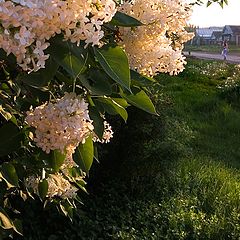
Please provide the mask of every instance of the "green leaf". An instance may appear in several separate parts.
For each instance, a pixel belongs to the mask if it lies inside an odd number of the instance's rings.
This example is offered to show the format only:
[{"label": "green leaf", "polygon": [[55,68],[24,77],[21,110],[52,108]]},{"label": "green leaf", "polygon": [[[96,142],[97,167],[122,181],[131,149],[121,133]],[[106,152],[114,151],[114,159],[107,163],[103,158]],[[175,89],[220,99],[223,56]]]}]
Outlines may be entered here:
[{"label": "green leaf", "polygon": [[90,119],[93,120],[94,131],[97,135],[100,138],[98,139],[102,139],[103,134],[104,130],[103,118],[100,115],[98,111],[95,107],[91,106],[90,105],[89,110]]},{"label": "green leaf", "polygon": [[118,97],[120,98],[111,98],[113,101],[124,108],[126,108],[130,106],[130,104],[128,104],[128,103],[125,99]]},{"label": "green leaf", "polygon": [[3,156],[11,153],[17,150],[21,147],[21,142],[23,139],[23,135],[20,131],[17,126],[10,122],[9,122],[5,124],[0,128],[0,134],[1,138],[0,145],[0,156]]},{"label": "green leaf", "polygon": [[18,183],[18,177],[15,167],[10,163],[3,163],[1,167],[1,171],[3,179],[12,185],[13,186],[19,186]]},{"label": "green leaf", "polygon": [[100,64],[104,70],[112,79],[123,87],[130,91],[130,73],[128,59],[124,51],[121,47],[117,46],[103,46],[105,47],[99,49],[95,47],[94,50],[95,55],[97,58]]},{"label": "green leaf", "polygon": [[[83,55],[79,53],[80,49],[77,53],[77,46],[73,46],[73,44],[67,41],[63,41],[60,39],[55,38],[53,42],[49,48],[50,53],[54,60],[60,65],[74,78],[75,78],[86,70],[86,66],[84,57]],[[73,52],[76,50],[77,54]]]},{"label": "green leaf", "polygon": [[46,196],[48,192],[48,183],[46,179],[43,179],[43,180],[39,182],[38,187],[38,191],[39,195],[42,200],[45,199]]},{"label": "green leaf", "polygon": [[13,222],[13,227],[14,231],[21,235],[23,235],[23,232],[22,221],[18,219],[15,219]]},{"label": "green leaf", "polygon": [[73,167],[69,169],[68,170],[69,177],[70,176],[74,178],[72,179],[73,181],[82,177],[82,170],[78,167],[80,166],[75,166],[77,167]]},{"label": "green leaf", "polygon": [[18,78],[17,76],[17,81],[20,81],[27,85],[32,87],[35,88],[40,89],[42,91],[48,91],[48,87],[47,86],[49,82],[49,80],[45,81],[44,80],[41,75],[41,74],[37,72],[38,73],[33,73],[28,75],[26,74],[19,74]]},{"label": "green leaf", "polygon": [[58,62],[53,61],[52,57],[50,57],[46,62],[46,64],[45,68],[38,70],[40,71],[29,73],[31,74],[22,74],[18,75],[17,79],[19,82],[19,80],[28,85],[32,87],[47,91],[48,89],[47,87],[49,83],[53,78],[56,73],[59,66],[57,63]]},{"label": "green leaf", "polygon": [[212,3],[213,2],[209,0],[208,2],[207,0],[207,7],[209,7]]},{"label": "green leaf", "polygon": [[73,158],[74,160],[79,166],[82,170],[88,174],[90,169],[93,162],[94,151],[92,138],[90,137],[88,137],[85,141],[85,142],[83,145],[82,143],[80,144],[79,145],[75,151],[74,155],[73,153]]},{"label": "green leaf", "polygon": [[9,65],[10,63],[11,68],[16,69],[17,62],[16,64],[16,58],[12,53],[8,55],[1,47],[0,52],[0,59],[5,60]]},{"label": "green leaf", "polygon": [[112,92],[111,86],[109,83],[109,82],[102,80],[104,79],[96,78],[90,78],[89,76],[85,76],[81,75],[79,78],[81,82],[81,83],[84,87],[88,89],[91,95],[101,95],[99,96],[106,95],[110,95]]},{"label": "green leaf", "polygon": [[120,26],[129,27],[139,26],[143,25],[140,21],[124,13],[118,11],[113,17],[110,23],[111,24],[116,26]]},{"label": "green leaf", "polygon": [[13,224],[11,220],[7,214],[4,210],[4,209],[0,207],[0,226],[4,229],[9,229],[13,228]]},{"label": "green leaf", "polygon": [[132,81],[134,85],[143,86],[148,86],[153,84],[157,82],[152,78],[145,76],[144,76],[133,70],[130,70],[131,78]]},{"label": "green leaf", "polygon": [[109,95],[112,93],[112,89],[111,84],[112,80],[104,71],[94,68],[92,68],[88,71],[88,75],[82,76],[84,75],[79,76],[79,78],[84,87],[85,87],[90,91],[91,95]]},{"label": "green leaf", "polygon": [[70,203],[66,201],[60,204],[60,208],[64,215],[67,216],[72,220],[73,218],[73,206],[69,204]]},{"label": "green leaf", "polygon": [[59,67],[59,65],[55,62],[51,56],[50,56],[48,60],[47,59],[45,66],[46,64],[45,68],[39,70],[38,72],[40,72],[44,80],[45,79],[47,81],[51,81],[55,75]]},{"label": "green leaf", "polygon": [[222,9],[224,7],[224,3],[223,0],[221,0],[222,1],[218,4],[221,6]]},{"label": "green leaf", "polygon": [[115,101],[113,99],[109,98],[99,98],[94,101],[99,102],[103,105],[103,106],[106,112],[113,115],[119,114],[119,115],[124,119],[125,123],[128,117],[128,114],[124,107],[123,107]]},{"label": "green leaf", "polygon": [[155,108],[152,102],[148,96],[144,91],[137,88],[134,88],[133,90],[133,94],[124,93],[122,90],[120,93],[120,95],[125,99],[132,105],[137,107],[151,114],[153,114],[157,115]]},{"label": "green leaf", "polygon": [[58,71],[56,74],[56,77],[58,80],[67,84],[70,85],[74,84],[74,78],[73,80],[70,76],[70,78],[65,75],[67,74],[64,74]]},{"label": "green leaf", "polygon": [[59,170],[63,163],[66,157],[66,154],[64,154],[57,150],[53,150],[55,151],[51,151],[50,162],[49,162],[51,169],[52,167],[54,171],[57,172]]},{"label": "green leaf", "polygon": [[11,113],[4,110],[1,104],[0,107],[0,114],[4,117],[6,121],[8,121],[12,118],[12,114]]},{"label": "green leaf", "polygon": [[75,182],[78,187],[83,191],[86,193],[88,193],[85,187],[86,186],[86,182],[85,181],[81,179],[82,180],[76,180]]},{"label": "green leaf", "polygon": [[[14,166],[16,171],[19,178],[21,179],[25,177],[26,177],[26,173],[25,164],[22,163],[20,159],[16,159],[17,163],[14,163]],[[31,165],[32,167],[32,164]]]},{"label": "green leaf", "polygon": [[74,78],[75,78],[85,70],[84,62],[83,59],[79,58],[78,58],[75,56],[70,52],[69,53],[64,56],[65,57],[60,58],[56,58],[56,56],[53,56],[60,65]]},{"label": "green leaf", "polygon": [[14,125],[18,126],[18,123],[16,118],[13,114],[12,117],[10,120]]}]

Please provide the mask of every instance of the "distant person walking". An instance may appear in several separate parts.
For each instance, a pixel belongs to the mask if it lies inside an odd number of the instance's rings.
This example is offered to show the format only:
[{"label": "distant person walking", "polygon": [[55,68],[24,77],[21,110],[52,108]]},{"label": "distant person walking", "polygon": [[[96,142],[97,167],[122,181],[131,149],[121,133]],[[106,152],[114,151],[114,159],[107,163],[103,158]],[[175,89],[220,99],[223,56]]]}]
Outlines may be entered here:
[{"label": "distant person walking", "polygon": [[224,41],[222,46],[223,46],[222,54],[224,58],[225,61],[227,59],[228,49],[228,44],[226,40]]}]

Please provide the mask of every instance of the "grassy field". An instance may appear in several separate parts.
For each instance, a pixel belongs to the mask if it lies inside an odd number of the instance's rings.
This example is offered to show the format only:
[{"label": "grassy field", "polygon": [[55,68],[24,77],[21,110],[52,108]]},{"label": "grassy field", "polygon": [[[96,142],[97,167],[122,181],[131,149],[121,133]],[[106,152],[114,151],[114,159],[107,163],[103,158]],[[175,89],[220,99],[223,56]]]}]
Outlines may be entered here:
[{"label": "grassy field", "polygon": [[[218,45],[203,45],[199,46],[195,45],[186,45],[184,49],[184,51],[196,51],[200,52],[215,53],[221,53],[222,49],[222,46]],[[240,46],[233,45],[229,45],[229,54],[240,55]]]},{"label": "grassy field", "polygon": [[194,60],[184,73],[181,76],[173,78],[168,77],[161,81],[164,85],[163,90],[165,94],[166,92],[175,104],[174,110],[179,118],[187,122],[188,126],[197,134],[191,143],[194,148],[194,153],[207,155],[222,161],[227,162],[235,167],[239,167],[239,142],[237,141],[240,131],[239,98],[239,88],[240,74],[237,67],[220,62],[203,61],[199,60]]},{"label": "grassy field", "polygon": [[151,240],[172,239],[181,240],[210,239],[217,240],[240,239],[240,84],[240,74],[238,66],[218,62],[189,59],[186,70],[178,76],[170,76],[162,74],[157,77],[157,84],[150,90],[160,116],[152,116],[135,109],[130,109],[128,124],[124,124],[119,119],[113,118],[112,123],[115,127],[115,134],[113,142],[102,150],[102,164],[95,164],[90,176],[89,195],[82,195],[84,205],[80,205],[72,223],[47,210],[43,213],[39,213],[39,218],[34,218],[33,212],[39,211],[37,205],[30,204],[25,210],[27,216],[25,220],[26,232],[24,239],[47,240],[64,239],[68,240],[79,239],[83,240],[102,239]]}]

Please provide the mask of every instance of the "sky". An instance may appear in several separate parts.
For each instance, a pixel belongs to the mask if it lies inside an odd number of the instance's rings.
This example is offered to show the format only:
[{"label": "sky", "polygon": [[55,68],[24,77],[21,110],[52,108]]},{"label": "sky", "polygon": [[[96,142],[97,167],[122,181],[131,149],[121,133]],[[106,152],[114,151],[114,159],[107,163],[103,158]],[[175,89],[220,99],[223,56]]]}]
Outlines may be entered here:
[{"label": "sky", "polygon": [[211,5],[208,7],[206,7],[206,4],[201,6],[196,6],[194,7],[192,16],[189,22],[191,24],[201,27],[217,26],[232,25],[240,25],[240,0],[228,0],[228,5],[225,5],[223,9],[219,5],[215,3]]}]

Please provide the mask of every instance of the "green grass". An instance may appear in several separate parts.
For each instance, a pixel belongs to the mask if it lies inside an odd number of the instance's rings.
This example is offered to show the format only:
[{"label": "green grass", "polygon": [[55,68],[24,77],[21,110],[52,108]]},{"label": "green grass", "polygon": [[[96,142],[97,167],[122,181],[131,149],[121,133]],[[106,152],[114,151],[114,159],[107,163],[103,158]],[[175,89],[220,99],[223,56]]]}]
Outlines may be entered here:
[{"label": "green grass", "polygon": [[[221,90],[217,87],[225,82],[227,78],[234,74],[234,69],[232,65],[210,63],[215,67],[218,74],[214,75],[214,69],[210,69],[210,71],[204,74],[197,72],[189,79],[188,71],[193,72],[193,69],[190,65],[181,76],[169,79],[168,81],[162,80],[163,76],[159,77],[162,84],[164,84],[162,90],[171,97],[174,103],[174,112],[182,119],[184,119],[192,130],[196,132],[196,136],[192,143],[192,145],[197,153],[211,156],[216,159],[237,167],[239,167],[240,161],[238,161],[239,151],[239,143],[237,140],[240,133],[240,124],[239,99],[231,100],[228,95],[234,94],[234,88]],[[205,61],[196,61],[195,68],[199,63],[203,64],[202,69],[209,69],[209,63]],[[240,74],[237,72],[236,82],[240,80]]]},{"label": "green grass", "polygon": [[156,78],[158,83],[150,90],[160,116],[153,116],[136,109],[129,109],[129,117],[127,125],[114,118],[111,123],[114,127],[115,133],[114,140],[101,151],[102,159],[101,164],[95,164],[91,170],[88,189],[90,194],[81,196],[85,205],[80,205],[72,223],[68,222],[64,217],[60,217],[54,212],[47,209],[43,212],[39,212],[38,218],[34,217],[39,210],[38,204],[29,203],[28,207],[24,204],[26,218],[24,219],[25,233],[24,239],[42,240],[67,239],[65,240],[83,239],[92,240],[96,239],[153,240],[193,240],[197,239],[212,240],[240,239],[240,94],[239,86],[240,78],[239,69],[234,65],[217,62],[189,59],[186,70],[178,76],[172,76],[161,74]]},{"label": "green grass", "polygon": [[[222,51],[222,47],[219,45],[199,45],[201,46],[193,45],[187,45],[184,47],[184,51],[198,51],[203,52],[216,53],[220,53]],[[239,55],[240,53],[240,47],[235,45],[229,45],[229,53],[231,54],[235,54]]]}]

